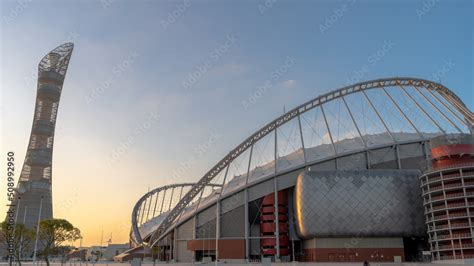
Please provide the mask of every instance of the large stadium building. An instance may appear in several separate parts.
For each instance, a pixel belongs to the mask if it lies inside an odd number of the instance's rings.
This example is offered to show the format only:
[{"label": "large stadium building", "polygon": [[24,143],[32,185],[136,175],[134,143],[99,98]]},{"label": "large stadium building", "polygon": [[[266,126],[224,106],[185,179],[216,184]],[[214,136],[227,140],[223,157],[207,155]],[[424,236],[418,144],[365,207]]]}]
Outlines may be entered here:
[{"label": "large stadium building", "polygon": [[426,80],[411,78],[390,78],[359,83],[336,90],[306,102],[272,121],[242,142],[195,183],[177,184],[156,188],[139,199],[132,212],[131,249],[115,258],[122,261],[135,257],[154,257],[164,261],[190,262],[213,259],[224,261],[258,261],[265,257],[278,261],[413,261],[422,259],[422,254],[436,260],[474,257],[474,217],[469,214],[474,211],[474,149],[472,144],[473,114],[455,94],[441,84]]}]

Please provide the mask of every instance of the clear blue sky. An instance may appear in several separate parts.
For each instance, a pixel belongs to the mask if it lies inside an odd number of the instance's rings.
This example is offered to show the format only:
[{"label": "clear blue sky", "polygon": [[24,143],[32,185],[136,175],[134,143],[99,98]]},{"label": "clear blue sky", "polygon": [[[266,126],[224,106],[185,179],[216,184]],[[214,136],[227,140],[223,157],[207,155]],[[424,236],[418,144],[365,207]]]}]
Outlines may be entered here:
[{"label": "clear blue sky", "polygon": [[[320,94],[356,81],[395,76],[412,76],[440,81],[461,97],[471,110],[474,106],[473,83],[473,1],[284,1],[280,0],[252,1],[128,1],[111,0],[91,1],[5,1],[1,0],[1,75],[2,157],[8,149],[17,153],[18,174],[25,153],[32,120],[36,88],[35,79],[37,64],[44,54],[62,42],[73,41],[75,46],[59,109],[53,171],[56,215],[70,219],[86,233],[86,244],[98,243],[101,228],[114,233],[118,242],[126,242],[130,210],[136,199],[148,189],[167,183],[196,180],[232,148],[257,129],[284,111]],[[94,221],[84,221],[85,212],[99,218]],[[90,206],[98,202],[102,208],[90,210]],[[159,119],[150,118],[149,112],[157,112]],[[147,123],[151,124],[147,130],[140,127]],[[115,225],[120,220],[123,226]]]}]

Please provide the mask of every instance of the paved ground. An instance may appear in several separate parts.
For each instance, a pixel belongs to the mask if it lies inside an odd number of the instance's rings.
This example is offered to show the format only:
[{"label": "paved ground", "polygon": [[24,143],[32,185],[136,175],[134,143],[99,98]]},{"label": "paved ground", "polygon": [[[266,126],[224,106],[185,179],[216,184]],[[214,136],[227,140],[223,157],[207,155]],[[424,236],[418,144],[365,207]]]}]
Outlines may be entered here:
[{"label": "paved ground", "polygon": [[[441,263],[371,263],[370,266],[452,266],[453,264],[464,265],[474,265],[474,259],[469,261],[452,261],[448,263],[445,262]],[[102,262],[96,263],[91,263],[69,262],[63,264],[54,262],[49,265],[54,266],[119,266],[126,266],[131,264],[129,263]],[[310,266],[314,265],[321,266],[325,265],[332,266],[362,266],[362,263],[301,263],[272,263],[273,266]],[[257,266],[262,264],[254,263],[244,264],[238,263],[219,263],[219,266]],[[156,263],[155,266],[162,266],[166,265],[175,266],[190,266],[194,264],[188,263]],[[207,266],[214,266],[214,263],[210,264],[203,264],[197,263],[194,265]],[[141,266],[154,266],[154,263],[142,263]],[[30,262],[26,263],[22,263],[22,266],[32,266],[34,265]],[[46,266],[46,262],[39,262],[37,266]],[[8,266],[8,263],[0,262],[0,266]]]}]

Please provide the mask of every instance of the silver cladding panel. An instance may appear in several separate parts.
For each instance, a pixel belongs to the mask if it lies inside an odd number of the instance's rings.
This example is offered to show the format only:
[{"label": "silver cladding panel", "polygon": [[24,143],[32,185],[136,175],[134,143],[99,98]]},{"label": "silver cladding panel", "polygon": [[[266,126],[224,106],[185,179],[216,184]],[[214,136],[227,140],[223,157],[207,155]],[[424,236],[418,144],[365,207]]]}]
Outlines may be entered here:
[{"label": "silver cladding panel", "polygon": [[186,240],[193,239],[194,229],[194,220],[192,219],[190,219],[179,227],[178,230],[177,239],[180,240]]},{"label": "silver cladding panel", "polygon": [[220,236],[221,238],[234,237],[244,237],[245,233],[245,209],[243,205],[233,210],[228,212],[221,215],[221,226],[220,231],[221,229]]},{"label": "silver cladding panel", "polygon": [[298,177],[295,192],[295,204],[298,234],[303,238],[335,236],[341,237],[354,236],[375,236],[379,237],[388,236],[422,236],[426,234],[423,214],[421,193],[418,183],[419,171],[407,170],[356,170],[354,171],[320,171],[304,172]]},{"label": "silver cladding panel", "polygon": [[177,254],[177,261],[180,262],[192,262],[193,260],[193,251],[189,251],[187,248],[187,241],[177,241],[177,248],[176,246]]}]

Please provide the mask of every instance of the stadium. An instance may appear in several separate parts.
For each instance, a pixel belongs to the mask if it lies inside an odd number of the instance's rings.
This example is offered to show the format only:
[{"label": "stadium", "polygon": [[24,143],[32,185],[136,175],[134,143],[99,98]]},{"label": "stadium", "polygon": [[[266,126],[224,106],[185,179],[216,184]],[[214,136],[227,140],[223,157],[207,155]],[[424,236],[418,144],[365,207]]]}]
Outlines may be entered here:
[{"label": "stadium", "polygon": [[362,82],[335,90],[304,103],[272,121],[247,138],[194,183],[173,184],[151,190],[138,200],[131,213],[130,250],[115,257],[116,261],[152,257],[163,261],[186,262],[217,260],[222,261],[259,261],[266,257],[274,261],[348,262],[353,261],[418,261],[423,259],[440,260],[474,257],[474,220],[470,213],[474,208],[474,145],[472,134],[474,115],[455,94],[443,85],[428,80],[396,77]]}]

